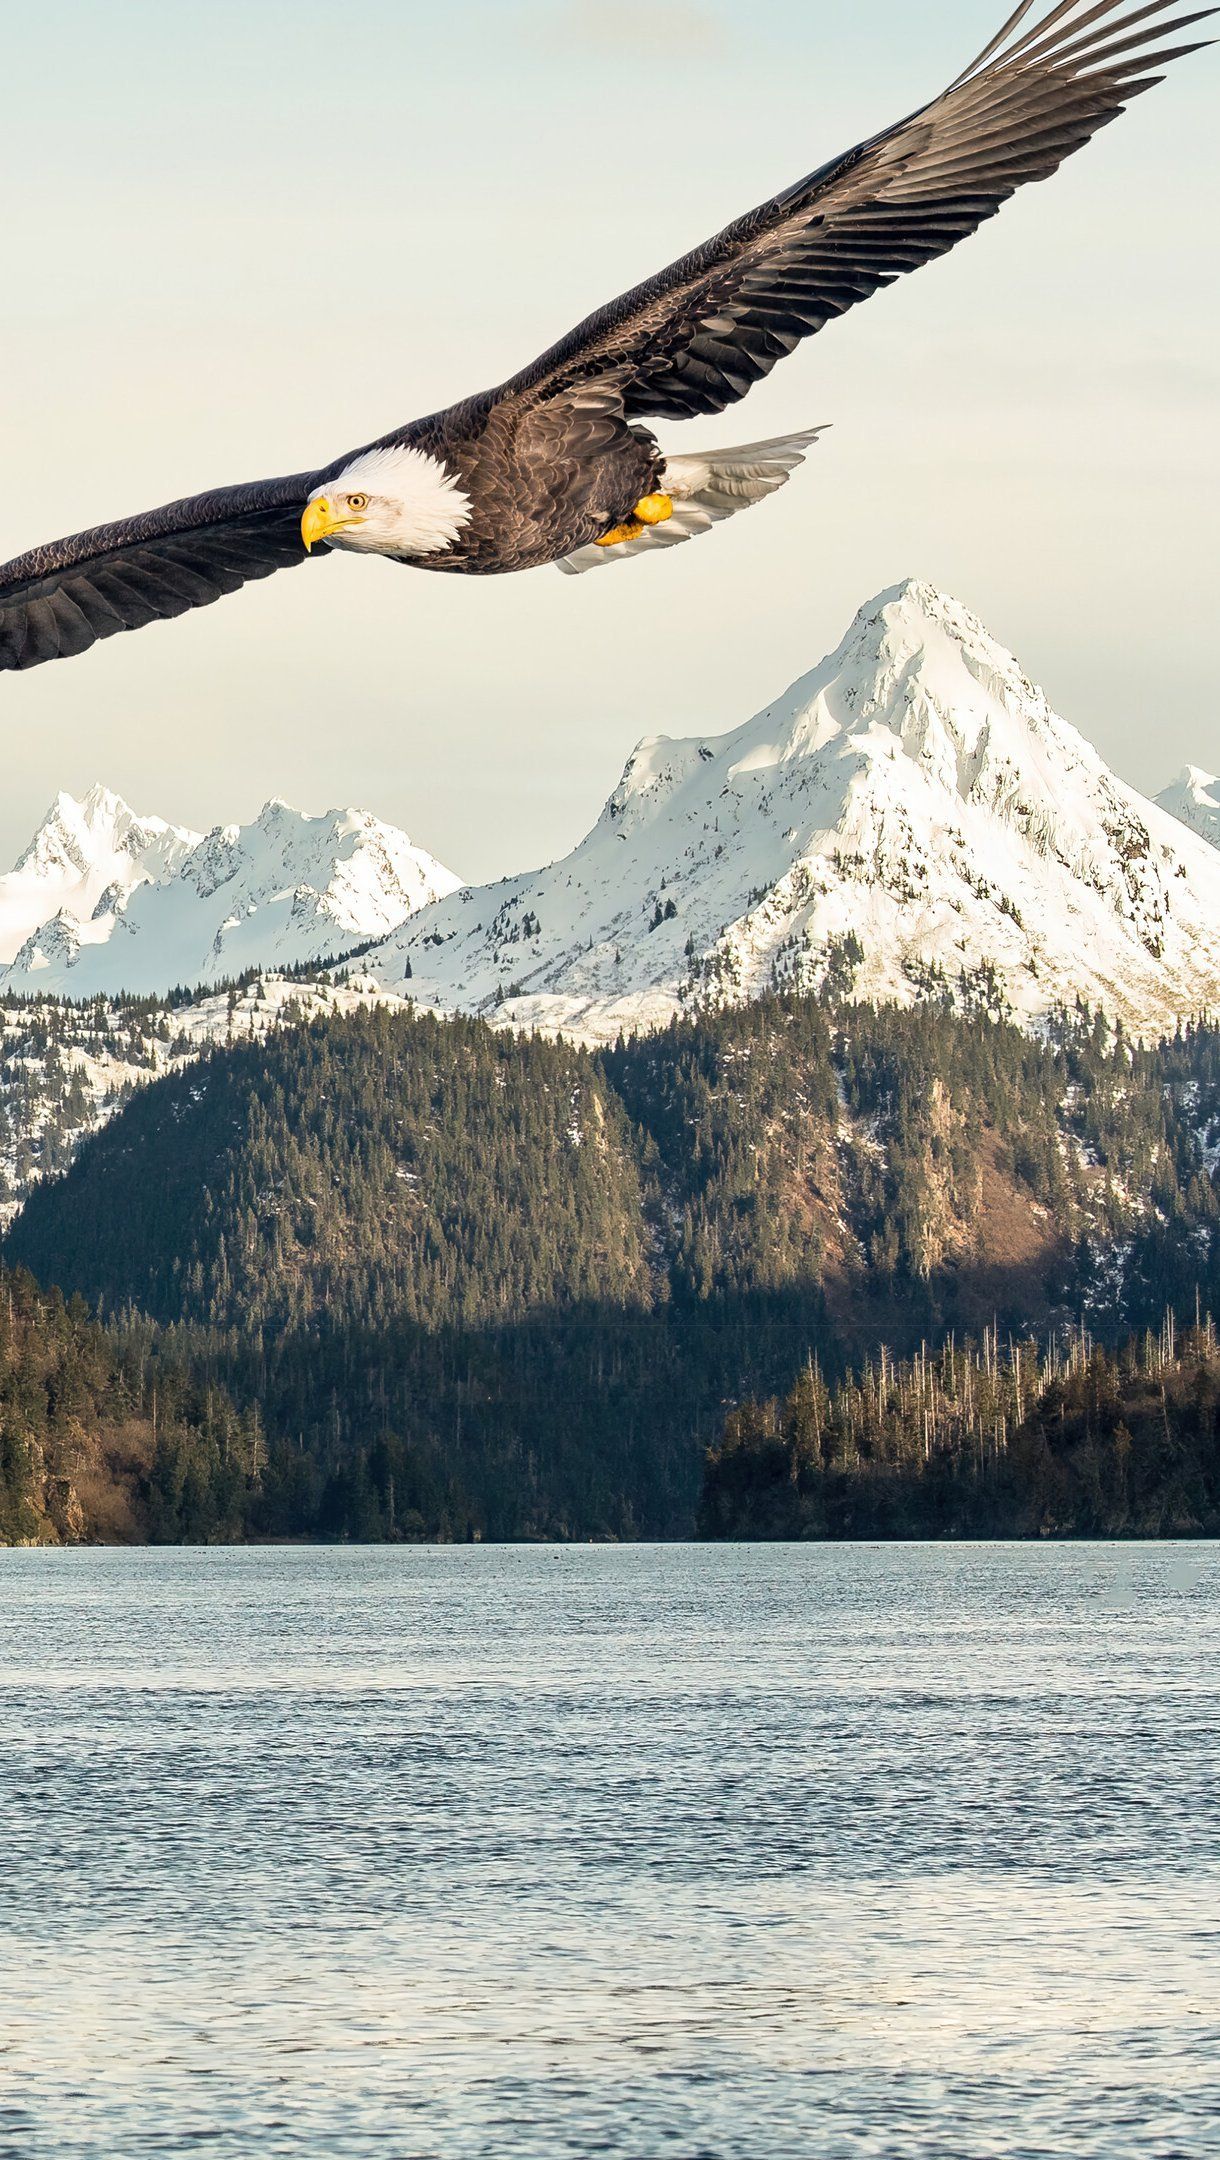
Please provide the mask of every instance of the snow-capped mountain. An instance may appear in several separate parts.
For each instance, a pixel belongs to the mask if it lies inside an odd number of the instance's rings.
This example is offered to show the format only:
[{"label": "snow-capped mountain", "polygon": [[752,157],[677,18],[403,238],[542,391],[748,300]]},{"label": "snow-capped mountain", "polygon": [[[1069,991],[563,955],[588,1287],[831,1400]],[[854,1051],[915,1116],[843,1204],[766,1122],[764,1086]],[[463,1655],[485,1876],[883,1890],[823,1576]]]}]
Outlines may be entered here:
[{"label": "snow-capped mountain", "polygon": [[58,916],[75,925],[89,925],[97,916],[118,913],[138,885],[172,876],[202,836],[155,818],[139,818],[118,795],[98,785],[79,801],[61,792],[11,873],[0,877],[0,963],[11,963],[31,936]]},{"label": "snow-capped mountain", "polygon": [[1194,766],[1187,766],[1175,782],[1156,798],[1159,806],[1198,833],[1215,847],[1220,848],[1220,778]]},{"label": "snow-capped mountain", "polygon": [[[907,583],[863,608],[838,651],[753,720],[725,736],[641,743],[592,832],[559,863],[491,885],[466,889],[395,830],[355,810],[312,819],[272,802],[253,824],[200,836],[142,818],[99,789],[79,805],[61,797],[0,893],[0,927],[19,958],[0,974],[0,990],[43,993],[47,1003],[0,1009],[0,1221],[139,1085],[221,1043],[312,1015],[410,1001],[598,1041],[661,1022],[697,1002],[750,997],[776,981],[907,1003],[931,993],[1035,1023],[1052,1008],[1082,998],[1150,1037],[1220,1003],[1220,850],[1181,820],[1183,804],[1207,812],[1213,783],[1195,772],[1155,806],[1121,783],[967,610],[924,584]],[[142,1017],[107,996],[224,979],[256,968],[264,971],[237,1000],[206,991]],[[311,983],[276,975],[276,968],[334,957],[360,943],[371,948],[337,978]],[[99,1003],[67,1012],[52,1000],[100,993]]]},{"label": "snow-capped mountain", "polygon": [[214,983],[256,968],[274,971],[373,944],[360,965],[367,990],[598,1040],[660,1022],[696,1002],[751,997],[777,983],[908,1002],[928,993],[1034,1024],[1053,1007],[1081,998],[1146,1034],[1220,1004],[1220,831],[1220,786],[1194,769],[1155,805],[1121,782],[964,606],[913,580],[866,605],[833,655],[747,724],[724,736],[642,742],[592,832],[562,861],[488,886],[466,887],[392,827],[353,809],[311,818],[273,801],[252,824],[199,835],[142,818],[100,788],[79,804],[62,796],[0,893],[0,989],[85,997]]},{"label": "snow-capped mountain", "polygon": [[80,998],[129,992],[158,995],[176,986],[213,983],[255,969],[327,960],[396,929],[415,909],[455,890],[459,881],[400,831],[359,810],[345,809],[310,818],[278,800],[268,803],[251,825],[218,827],[206,837],[135,815],[119,798],[98,787],[81,804],[61,794],[22,860],[0,886],[0,992],[34,991]]},{"label": "snow-capped mountain", "polygon": [[746,725],[723,737],[643,741],[593,830],[569,856],[541,871],[457,893],[414,916],[366,961],[381,981],[440,1009],[464,1009],[598,1039],[664,1019],[694,999],[751,997],[777,982],[907,1002],[930,992],[1030,1021],[1082,997],[1140,1032],[1157,1031],[1220,1001],[1220,857],[1204,840],[1120,781],[970,612],[925,583],[906,582],[865,606],[835,653]]}]

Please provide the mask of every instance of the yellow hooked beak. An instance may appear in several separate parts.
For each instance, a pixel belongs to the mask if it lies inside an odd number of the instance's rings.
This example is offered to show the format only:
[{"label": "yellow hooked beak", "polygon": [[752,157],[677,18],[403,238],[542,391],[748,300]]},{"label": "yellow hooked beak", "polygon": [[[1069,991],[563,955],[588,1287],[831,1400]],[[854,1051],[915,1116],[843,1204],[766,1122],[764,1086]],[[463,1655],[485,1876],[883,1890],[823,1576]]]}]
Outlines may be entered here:
[{"label": "yellow hooked beak", "polygon": [[301,535],[307,552],[311,551],[314,545],[327,539],[334,532],[357,521],[350,513],[342,514],[328,497],[322,496],[308,502],[301,519]]}]

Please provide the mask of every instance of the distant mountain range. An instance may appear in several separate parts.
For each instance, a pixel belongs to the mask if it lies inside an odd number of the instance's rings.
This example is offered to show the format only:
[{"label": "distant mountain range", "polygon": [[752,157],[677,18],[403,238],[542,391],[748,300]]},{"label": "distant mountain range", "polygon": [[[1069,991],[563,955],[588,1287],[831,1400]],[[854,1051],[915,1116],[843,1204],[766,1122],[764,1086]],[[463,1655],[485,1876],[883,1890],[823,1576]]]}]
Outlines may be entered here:
[{"label": "distant mountain range", "polygon": [[220,983],[246,972],[328,962],[360,946],[369,992],[604,1042],[697,1005],[737,1002],[783,985],[908,1004],[930,995],[1034,1024],[1079,998],[1152,1035],[1220,1001],[1220,783],[1192,767],[1153,804],[1117,778],[970,612],[928,585],[911,580],[868,603],[834,653],[751,721],[726,736],[642,742],[592,831],[560,862],[492,884],[467,887],[398,830],[357,809],[311,818],[273,801],[252,824],[202,835],[136,814],[103,788],[78,803],[61,795],[13,873],[0,880],[0,990],[87,997]]},{"label": "distant mountain range", "polygon": [[[764,1405],[804,1377],[909,1355],[986,1330],[968,1385],[983,1388],[965,1456],[932,1463],[914,1431],[923,1525],[1197,1532],[1215,1520],[1205,1375],[1182,1375],[1182,1425],[1171,1430],[1160,1378],[1144,1423],[1090,1377],[1085,1436],[1065,1467],[1059,1402],[1041,1439],[985,1406],[999,1341],[1090,1329],[1108,1341],[1220,1307],[1220,1029],[1177,1023],[1220,1006],[1220,785],[1193,768],[1154,805],[1119,780],[969,613],[925,584],[906,584],[869,603],[834,654],[743,727],[723,736],[642,743],[587,838],[547,869],[472,888],[365,811],[311,818],[274,801],[250,824],[202,834],[136,814],[107,790],[58,800],[0,892],[0,1227],[4,1259],[119,1319],[104,1340],[20,1278],[0,1284],[15,1425],[0,1453],[0,1537],[675,1537],[692,1528],[704,1453],[743,1394]],[[962,1463],[985,1484],[1001,1460],[1025,1513],[951,1516]],[[851,1535],[888,1534],[915,1518],[867,1512],[832,1446],[826,1487]],[[771,1520],[778,1427],[755,1411],[754,1498]],[[884,1452],[893,1439],[882,1385],[874,1396]],[[952,1416],[954,1355],[935,1381]],[[854,1470],[865,1460],[847,1395]]]},{"label": "distant mountain range", "polygon": [[340,809],[312,818],[273,799],[250,825],[219,827],[205,835],[136,814],[115,794],[99,785],[80,801],[61,793],[15,868],[0,883],[0,990],[84,998],[125,993],[164,995],[177,986],[210,985],[256,968],[275,969],[328,960],[397,929],[411,912],[456,890],[459,880],[397,829],[358,809]]},{"label": "distant mountain range", "polygon": [[1187,766],[1177,780],[1157,797],[1158,805],[1197,832],[1214,846],[1220,848],[1220,778],[1194,766]]}]

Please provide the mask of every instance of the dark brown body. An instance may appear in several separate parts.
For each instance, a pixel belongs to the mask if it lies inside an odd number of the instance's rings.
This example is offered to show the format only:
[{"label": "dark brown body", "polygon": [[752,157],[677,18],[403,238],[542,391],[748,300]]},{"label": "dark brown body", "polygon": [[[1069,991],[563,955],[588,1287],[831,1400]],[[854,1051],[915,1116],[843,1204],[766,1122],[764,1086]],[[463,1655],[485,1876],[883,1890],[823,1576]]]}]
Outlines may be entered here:
[{"label": "dark brown body", "polygon": [[665,462],[654,438],[644,427],[627,425],[621,413],[594,399],[543,410],[500,401],[494,393],[419,422],[384,440],[414,445],[453,471],[472,504],[472,520],[453,547],[441,554],[416,558],[413,567],[465,574],[498,574],[554,564],[626,520],[637,502],[657,486]]}]

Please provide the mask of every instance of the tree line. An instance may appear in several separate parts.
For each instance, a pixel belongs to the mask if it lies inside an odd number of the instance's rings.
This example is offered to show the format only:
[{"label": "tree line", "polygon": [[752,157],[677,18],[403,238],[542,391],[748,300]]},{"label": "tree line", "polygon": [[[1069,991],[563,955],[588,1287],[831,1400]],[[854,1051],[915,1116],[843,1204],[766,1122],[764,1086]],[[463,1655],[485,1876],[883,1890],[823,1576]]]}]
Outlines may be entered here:
[{"label": "tree line", "polygon": [[778,1539],[1083,1536],[1125,1537],[1213,1536],[1220,1532],[1220,1350],[1210,1317],[1179,1338],[1171,1315],[1157,1335],[1146,1332],[1113,1349],[1080,1332],[1067,1343],[1001,1342],[993,1335],[896,1362],[883,1351],[862,1370],[828,1381],[811,1358],[783,1401],[742,1403],[729,1415],[721,1442],[708,1455],[698,1519],[701,1536],[716,1539]]}]

